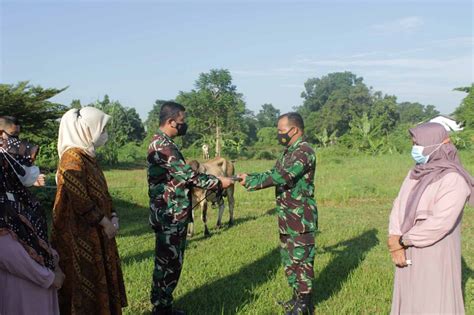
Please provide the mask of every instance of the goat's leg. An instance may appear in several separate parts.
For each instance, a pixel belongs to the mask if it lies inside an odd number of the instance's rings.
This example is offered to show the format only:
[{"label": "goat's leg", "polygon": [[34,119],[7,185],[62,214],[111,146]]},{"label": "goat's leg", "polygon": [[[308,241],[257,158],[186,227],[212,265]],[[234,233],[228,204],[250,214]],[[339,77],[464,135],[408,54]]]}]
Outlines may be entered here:
[{"label": "goat's leg", "polygon": [[201,218],[204,224],[204,235],[207,237],[211,235],[208,228],[207,223],[207,214],[208,204],[206,200],[204,200],[201,205],[202,213]]},{"label": "goat's leg", "polygon": [[188,225],[188,229],[187,234],[190,238],[191,237],[194,235],[194,210],[191,210],[192,222],[191,221]]},{"label": "goat's leg", "polygon": [[217,228],[221,228],[222,226],[222,218],[225,206],[225,204],[223,200],[221,200],[218,206],[219,206],[218,214],[218,218],[216,226]]},{"label": "goat's leg", "polygon": [[229,210],[229,226],[232,226],[234,223],[234,208],[235,204],[234,193],[234,187],[232,186],[227,189],[227,194]]}]

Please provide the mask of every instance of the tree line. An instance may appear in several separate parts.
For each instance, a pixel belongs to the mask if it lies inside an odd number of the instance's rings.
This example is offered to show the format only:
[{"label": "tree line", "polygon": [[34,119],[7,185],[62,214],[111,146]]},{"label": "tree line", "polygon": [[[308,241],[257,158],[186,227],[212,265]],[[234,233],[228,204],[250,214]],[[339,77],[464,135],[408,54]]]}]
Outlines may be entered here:
[{"label": "tree line", "polygon": [[[303,103],[293,108],[305,117],[306,134],[309,141],[320,147],[338,146],[373,154],[406,150],[409,145],[406,132],[409,127],[438,115],[439,111],[432,105],[425,105],[415,102],[398,102],[396,96],[388,95],[367,86],[362,78],[351,72],[335,72],[316,78],[310,78],[305,82],[301,95]],[[186,106],[189,131],[179,144],[190,153],[197,152],[203,143],[209,144],[215,154],[236,157],[274,158],[276,143],[276,121],[281,112],[270,103],[262,104],[260,110],[256,113],[248,109],[243,96],[233,82],[231,74],[227,69],[214,69],[199,75],[192,91],[180,91],[173,100]],[[30,85],[27,81],[14,84],[0,84],[0,115],[9,115],[18,117],[22,125],[23,137],[41,145],[42,151],[39,162],[52,167],[57,162],[56,147],[58,120],[67,109],[95,106],[113,117],[108,127],[110,139],[107,145],[99,150],[99,158],[109,164],[142,158],[148,142],[159,126],[159,111],[162,104],[168,100],[157,99],[149,112],[146,120],[142,121],[134,107],[121,104],[119,100],[113,100],[107,95],[93,103],[83,105],[80,100],[73,100],[70,105],[59,104],[49,100],[67,88],[45,88]],[[472,141],[472,132],[474,125],[474,85],[455,89],[468,94],[452,114],[465,126],[467,132],[455,137],[460,145],[469,146]]]}]

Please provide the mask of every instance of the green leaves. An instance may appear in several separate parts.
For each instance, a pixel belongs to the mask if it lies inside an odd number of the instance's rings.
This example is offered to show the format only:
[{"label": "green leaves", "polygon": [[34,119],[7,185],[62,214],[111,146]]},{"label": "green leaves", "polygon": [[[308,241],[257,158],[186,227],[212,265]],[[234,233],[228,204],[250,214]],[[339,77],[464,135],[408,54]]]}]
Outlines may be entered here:
[{"label": "green leaves", "polygon": [[462,91],[468,93],[468,94],[463,100],[460,106],[455,110],[454,114],[457,119],[463,123],[464,127],[470,129],[474,128],[474,83],[469,87],[465,87],[454,89],[457,91]]},{"label": "green leaves", "polygon": [[280,110],[275,108],[272,104],[266,103],[262,105],[262,108],[256,116],[260,128],[267,127],[275,127],[277,124],[278,117],[280,116]]},{"label": "green leaves", "polygon": [[180,92],[176,100],[186,107],[187,116],[187,120],[190,126],[189,133],[185,138],[185,144],[190,144],[200,139],[205,135],[217,135],[217,129],[220,128],[220,132],[225,140],[231,140],[238,142],[243,139],[246,142],[248,127],[245,121],[246,108],[241,94],[237,92],[236,86],[232,84],[232,78],[229,71],[225,69],[213,69],[208,73],[201,73],[195,84],[196,89],[189,92]]},{"label": "green leaves", "polygon": [[55,122],[66,110],[66,106],[52,102],[49,99],[64,91],[67,87],[61,89],[49,88],[45,89],[39,86],[31,86],[28,81],[22,81],[15,85],[11,84],[0,84],[0,115],[6,115],[13,116],[19,119],[24,134],[22,135],[39,144],[44,143],[45,138],[48,142],[50,138],[56,138],[55,131],[56,131]]},{"label": "green leaves", "polygon": [[119,163],[119,149],[129,143],[139,143],[144,140],[145,134],[144,127],[138,114],[134,108],[125,107],[118,101],[111,101],[106,94],[102,100],[90,105],[103,111],[112,117],[107,126],[107,130],[109,135],[109,140],[104,147],[99,148],[98,153],[98,158],[103,162],[111,165]]}]

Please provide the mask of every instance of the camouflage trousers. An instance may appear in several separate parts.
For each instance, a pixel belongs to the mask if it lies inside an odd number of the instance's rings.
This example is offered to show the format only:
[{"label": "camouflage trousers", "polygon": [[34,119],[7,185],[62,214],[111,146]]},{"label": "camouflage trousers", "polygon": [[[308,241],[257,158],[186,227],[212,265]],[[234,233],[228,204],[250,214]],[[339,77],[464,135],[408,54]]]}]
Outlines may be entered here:
[{"label": "camouflage trousers", "polygon": [[171,306],[173,302],[173,296],[172,294],[178,283],[183,265],[184,254],[186,243],[187,229],[187,225],[183,226],[163,226],[155,227],[156,244],[155,247],[155,262],[153,274],[153,279],[151,293],[151,301],[154,311],[166,308]]},{"label": "camouflage trousers", "polygon": [[297,294],[309,294],[312,290],[312,284],[314,277],[314,271],[313,267],[314,263],[315,253],[314,233],[307,233],[294,237],[284,234],[280,234],[281,257],[288,283]]}]

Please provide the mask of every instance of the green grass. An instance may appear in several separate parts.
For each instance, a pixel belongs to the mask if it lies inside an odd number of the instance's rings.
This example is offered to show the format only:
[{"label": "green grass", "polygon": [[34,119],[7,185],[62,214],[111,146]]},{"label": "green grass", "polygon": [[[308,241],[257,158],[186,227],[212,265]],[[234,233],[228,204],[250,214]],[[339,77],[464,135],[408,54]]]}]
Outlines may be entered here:
[{"label": "green grass", "polygon": [[[314,298],[317,314],[385,314],[389,312],[391,300],[393,269],[385,244],[390,208],[403,179],[412,163],[409,156],[391,155],[378,157],[360,156],[336,156],[318,154],[316,189],[319,212],[320,231],[316,238],[317,250],[315,265],[316,274]],[[277,221],[274,211],[274,191],[270,189],[251,193],[246,192],[239,186],[236,190],[236,226],[219,230],[213,228],[217,219],[217,209],[211,209],[209,216],[212,238],[203,238],[203,223],[196,219],[196,235],[188,241],[183,272],[175,294],[176,306],[195,314],[281,314],[281,309],[275,301],[289,298],[291,293],[280,265],[278,248]],[[118,241],[129,301],[129,305],[125,310],[125,314],[148,314],[150,309],[149,295],[153,263],[154,235],[148,225],[148,203],[145,171],[140,169],[122,170],[106,170],[109,186],[121,216],[121,232]],[[467,314],[474,314],[474,209],[466,207],[463,223],[463,279]],[[273,162],[265,161],[236,161],[236,172],[260,171],[271,167]],[[464,153],[463,160],[469,170],[474,174],[474,157],[472,153]],[[229,218],[226,211],[224,218]]]}]

